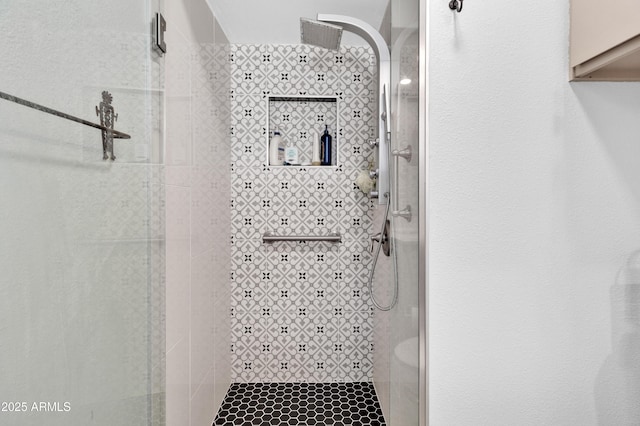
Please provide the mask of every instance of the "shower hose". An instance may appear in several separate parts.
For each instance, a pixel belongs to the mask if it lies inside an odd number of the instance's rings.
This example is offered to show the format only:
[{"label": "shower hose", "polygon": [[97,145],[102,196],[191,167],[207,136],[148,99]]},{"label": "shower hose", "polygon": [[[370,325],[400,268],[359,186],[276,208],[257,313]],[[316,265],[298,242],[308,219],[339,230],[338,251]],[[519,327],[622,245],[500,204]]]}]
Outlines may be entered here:
[{"label": "shower hose", "polygon": [[[391,231],[389,236],[391,248],[392,266],[394,278],[393,283],[393,293],[391,301],[387,306],[383,305],[377,301],[373,291],[373,279],[377,263],[383,243],[383,238],[385,231],[386,222],[388,218],[391,205],[391,195],[389,191],[384,194],[386,201],[386,206],[384,215],[381,223],[380,240],[378,243],[368,281],[368,288],[373,305],[378,309],[382,311],[390,311],[395,305],[398,298],[398,280],[397,261],[395,239],[395,229],[393,215],[391,217]],[[391,152],[390,144],[387,144],[388,150],[388,160],[387,164],[391,164]],[[391,179],[392,171],[390,167],[389,174],[389,187],[391,191]]]}]

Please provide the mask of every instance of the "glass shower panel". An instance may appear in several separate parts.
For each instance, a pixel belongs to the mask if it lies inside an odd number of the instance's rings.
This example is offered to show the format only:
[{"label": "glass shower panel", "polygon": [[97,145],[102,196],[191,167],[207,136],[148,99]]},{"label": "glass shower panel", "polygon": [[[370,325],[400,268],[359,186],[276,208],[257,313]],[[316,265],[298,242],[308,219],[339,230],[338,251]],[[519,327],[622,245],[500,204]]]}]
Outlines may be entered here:
[{"label": "glass shower panel", "polygon": [[419,248],[418,234],[419,180],[418,156],[419,144],[419,61],[419,2],[391,0],[391,17],[392,26],[391,35],[392,73],[391,94],[392,126],[391,132],[392,150],[403,151],[409,149],[412,154],[410,159],[399,156],[392,156],[393,189],[392,210],[403,214],[394,214],[393,222],[396,254],[397,258],[398,304],[390,313],[389,376],[389,406],[388,421],[391,426],[419,425],[419,331],[418,316],[420,307],[418,294]]},{"label": "glass shower panel", "polygon": [[158,0],[137,0],[44,2],[32,0],[8,0],[0,5],[1,46],[4,58],[0,66],[0,91],[100,125],[99,103],[108,103],[106,115],[113,113],[115,130],[129,134],[131,138],[113,140],[115,161],[103,160],[102,131],[0,98],[0,302],[0,424],[23,425],[160,425],[164,420],[164,201],[162,159],[162,61],[152,49],[151,30],[152,17],[160,6]]}]

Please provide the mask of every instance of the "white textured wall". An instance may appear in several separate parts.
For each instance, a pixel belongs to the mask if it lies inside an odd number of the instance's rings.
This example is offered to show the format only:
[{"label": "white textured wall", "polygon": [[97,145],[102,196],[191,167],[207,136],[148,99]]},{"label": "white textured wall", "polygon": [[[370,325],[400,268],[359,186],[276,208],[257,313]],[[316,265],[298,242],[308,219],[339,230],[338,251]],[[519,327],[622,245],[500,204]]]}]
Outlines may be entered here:
[{"label": "white textured wall", "polygon": [[[638,379],[621,386],[620,377],[639,377],[637,300],[631,291],[622,300],[629,313],[627,343],[612,354],[612,319],[609,293],[623,260],[640,245],[640,84],[568,83],[568,2],[544,1],[509,4],[495,0],[466,2],[462,14],[451,13],[445,1],[430,3],[430,231],[430,425],[595,425],[600,414],[603,425],[638,424]],[[613,401],[618,407],[608,412]]]},{"label": "white textured wall", "polygon": [[167,256],[167,426],[210,425],[230,382],[230,321],[229,317],[230,225],[230,145],[227,138],[229,125],[229,80],[228,41],[203,0],[166,1],[167,36],[166,75],[166,132]]}]

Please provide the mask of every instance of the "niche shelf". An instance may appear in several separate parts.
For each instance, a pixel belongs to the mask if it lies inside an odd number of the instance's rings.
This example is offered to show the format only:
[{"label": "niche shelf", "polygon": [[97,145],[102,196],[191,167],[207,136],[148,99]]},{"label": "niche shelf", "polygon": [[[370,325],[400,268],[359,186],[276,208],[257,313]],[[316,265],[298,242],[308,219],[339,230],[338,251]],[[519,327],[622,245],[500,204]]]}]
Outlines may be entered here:
[{"label": "niche shelf", "polygon": [[326,123],[332,138],[332,158],[331,165],[317,166],[289,166],[269,166],[273,167],[320,167],[325,168],[337,166],[339,157],[339,141],[337,131],[339,127],[339,98],[334,96],[290,95],[285,96],[269,95],[267,99],[267,131],[266,139],[267,153],[266,164],[269,164],[269,143],[276,129],[280,131],[285,144],[292,142],[297,146],[301,163],[311,162],[312,157],[313,137],[321,138]]}]

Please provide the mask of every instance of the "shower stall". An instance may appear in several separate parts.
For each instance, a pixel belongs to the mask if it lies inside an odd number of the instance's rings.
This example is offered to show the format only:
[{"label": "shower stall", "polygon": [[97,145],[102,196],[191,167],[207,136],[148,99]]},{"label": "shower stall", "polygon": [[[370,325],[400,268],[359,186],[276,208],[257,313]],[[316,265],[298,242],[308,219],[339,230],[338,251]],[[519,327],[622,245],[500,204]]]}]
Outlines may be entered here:
[{"label": "shower stall", "polygon": [[[389,426],[426,424],[425,217],[424,78],[424,24],[415,19],[424,11],[424,2],[391,0],[376,32],[389,53],[387,73],[381,71],[379,50],[368,45],[343,43],[336,51],[300,44],[237,43],[224,32],[224,16],[204,0],[165,1],[67,2],[51,5],[31,0],[0,5],[0,22],[6,33],[1,44],[7,59],[0,66],[0,230],[0,377],[1,423],[20,425],[210,425],[231,390],[262,384],[306,386],[320,391],[336,384],[371,393]],[[332,138],[332,159],[326,166],[277,166],[269,164],[268,143],[276,128],[298,145],[302,162],[326,124]],[[364,173],[378,180],[373,192],[360,190],[355,178]],[[374,253],[387,238],[391,256],[380,253],[373,272]],[[340,26],[336,15],[313,16]],[[290,236],[305,236],[304,241],[288,241]],[[376,309],[373,297],[389,310]],[[343,31],[354,30],[344,21]],[[380,232],[389,221],[389,233]]]}]

